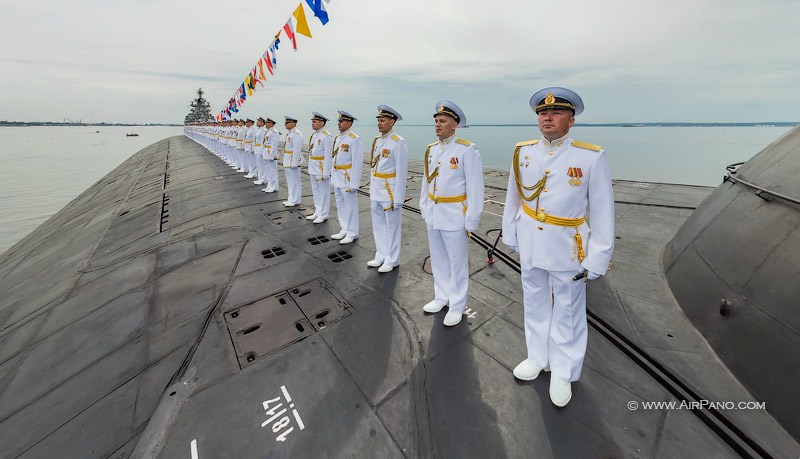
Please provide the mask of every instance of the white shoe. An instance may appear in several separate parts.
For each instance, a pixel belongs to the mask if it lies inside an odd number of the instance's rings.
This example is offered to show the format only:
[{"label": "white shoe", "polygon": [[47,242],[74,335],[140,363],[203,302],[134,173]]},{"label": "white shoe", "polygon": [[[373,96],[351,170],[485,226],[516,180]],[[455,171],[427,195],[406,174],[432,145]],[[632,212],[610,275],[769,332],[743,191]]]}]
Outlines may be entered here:
[{"label": "white shoe", "polygon": [[[526,381],[530,381],[536,379],[540,373],[543,369],[539,368],[534,365],[527,359],[525,359],[519,364],[514,368],[513,373],[515,378]],[[547,367],[543,370],[547,371]]]},{"label": "white shoe", "polygon": [[346,232],[342,231],[339,232],[330,236],[331,239],[336,240],[340,240],[346,237]]},{"label": "white shoe", "polygon": [[248,172],[245,169],[241,168],[240,168],[236,171],[240,173],[243,172]]},{"label": "white shoe", "polygon": [[366,263],[370,267],[380,267],[385,263],[381,260],[374,259]]},{"label": "white shoe", "polygon": [[447,306],[446,304],[444,305],[438,303],[434,300],[425,305],[424,307],[423,305],[423,311],[429,313],[437,313]]},{"label": "white shoe", "polygon": [[343,244],[341,245],[348,244],[354,242],[357,238],[358,237],[347,236],[338,243]]},{"label": "white shoe", "polygon": [[254,178],[254,176],[250,174],[246,174],[248,175],[243,176],[243,178],[250,179]]},{"label": "white shoe", "polygon": [[257,185],[261,185],[265,183],[264,182],[260,180],[255,180],[257,181],[252,182]]},{"label": "white shoe", "polygon": [[378,272],[381,273],[387,273],[392,271],[394,267],[388,264],[388,263],[384,263],[378,268]]},{"label": "white shoe", "polygon": [[463,315],[462,313],[448,312],[443,321],[443,325],[450,327],[457,325],[462,319]]},{"label": "white shoe", "polygon": [[321,217],[317,217],[317,218],[313,220],[313,223],[317,224],[325,222],[328,219],[324,219]]},{"label": "white shoe", "polygon": [[299,205],[300,204],[295,204],[289,203],[284,205],[287,207],[295,207]]},{"label": "white shoe", "polygon": [[270,193],[274,192],[276,192],[279,190],[277,189],[273,189],[266,191]]},{"label": "white shoe", "polygon": [[278,190],[270,188],[266,188],[263,190],[267,193],[271,193],[276,191]]},{"label": "white shoe", "polygon": [[318,217],[317,216],[316,214],[313,214],[305,217],[307,218],[305,219],[310,220],[314,220]]},{"label": "white shoe", "polygon": [[571,399],[572,394],[571,391],[571,383],[567,381],[564,381],[552,375],[551,376],[549,391],[550,397],[553,404],[559,407],[563,407],[567,405]]},{"label": "white shoe", "polygon": [[263,188],[262,190],[261,188],[261,191],[267,193],[269,192],[267,188]]}]

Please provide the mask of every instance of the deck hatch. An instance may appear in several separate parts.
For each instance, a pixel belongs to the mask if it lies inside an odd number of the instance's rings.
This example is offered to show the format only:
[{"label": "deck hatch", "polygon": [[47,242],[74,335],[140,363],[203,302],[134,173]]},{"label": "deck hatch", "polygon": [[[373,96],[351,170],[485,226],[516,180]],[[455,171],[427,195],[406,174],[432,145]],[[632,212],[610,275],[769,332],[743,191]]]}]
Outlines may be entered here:
[{"label": "deck hatch", "polygon": [[351,314],[350,307],[334,289],[320,278],[241,307],[225,312],[224,316],[239,366],[243,369],[276,351],[282,349],[323,329],[332,323]]},{"label": "deck hatch", "polygon": [[265,213],[265,217],[274,225],[284,228],[289,227],[289,228],[307,224],[305,216],[300,212],[305,209],[294,208],[296,209],[288,209]]}]

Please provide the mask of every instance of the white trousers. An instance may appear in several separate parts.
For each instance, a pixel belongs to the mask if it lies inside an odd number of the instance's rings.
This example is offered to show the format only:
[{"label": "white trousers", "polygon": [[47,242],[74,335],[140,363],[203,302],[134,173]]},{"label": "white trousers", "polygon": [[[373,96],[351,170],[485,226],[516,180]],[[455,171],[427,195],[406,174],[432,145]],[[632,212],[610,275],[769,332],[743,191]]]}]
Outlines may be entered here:
[{"label": "white trousers", "polygon": [[469,277],[468,254],[467,246],[468,242],[466,230],[454,231],[443,231],[434,229],[431,225],[427,225],[430,255],[434,284],[435,302],[449,305],[449,312],[463,314],[466,308]]},{"label": "white trousers", "polygon": [[288,194],[287,201],[291,204],[300,204],[301,200],[301,172],[299,167],[285,167],[284,170],[286,178]]},{"label": "white trousers", "polygon": [[359,234],[358,194],[355,189],[347,193],[345,188],[334,187],[335,196],[335,200],[337,208],[337,214],[341,230],[347,236],[357,238]]},{"label": "white trousers", "polygon": [[250,175],[257,175],[258,171],[257,166],[257,158],[254,152],[249,152],[249,150],[246,154],[247,161],[246,168]]},{"label": "white trousers", "polygon": [[399,264],[401,237],[402,213],[402,207],[396,207],[391,211],[385,211],[384,209],[390,206],[391,202],[370,201],[371,209],[371,213],[376,250],[375,259],[387,263],[391,266],[398,266]]},{"label": "white trousers", "polygon": [[235,150],[236,157],[235,161],[235,165],[236,163],[238,169],[243,169],[245,164],[244,160],[245,158],[244,154],[245,154],[243,150],[238,149],[238,146]]},{"label": "white trousers", "polygon": [[257,177],[260,182],[267,183],[267,169],[266,162],[263,157],[261,153],[256,153]]},{"label": "white trousers", "polygon": [[528,359],[533,365],[539,368],[549,367],[553,375],[565,381],[577,381],[580,377],[587,346],[588,330],[586,312],[586,279],[575,281],[571,278],[579,272],[548,271],[523,263],[521,276],[523,291],[525,331]]},{"label": "white trousers", "polygon": [[329,215],[330,199],[330,178],[323,178],[323,176],[317,175],[309,175],[311,186],[315,210],[314,215],[323,219],[327,219]]},{"label": "white trousers", "polygon": [[267,184],[267,188],[277,190],[279,189],[279,180],[278,171],[277,160],[267,160],[265,161]]}]

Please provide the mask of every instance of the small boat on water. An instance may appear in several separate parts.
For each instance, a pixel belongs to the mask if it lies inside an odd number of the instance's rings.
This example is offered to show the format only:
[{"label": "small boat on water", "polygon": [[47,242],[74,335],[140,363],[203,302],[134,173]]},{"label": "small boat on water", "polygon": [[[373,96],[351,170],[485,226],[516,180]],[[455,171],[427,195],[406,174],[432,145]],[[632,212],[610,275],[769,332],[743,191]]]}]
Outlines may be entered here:
[{"label": "small boat on water", "polygon": [[126,136],[131,137],[137,136],[140,134],[136,133],[127,133]]}]

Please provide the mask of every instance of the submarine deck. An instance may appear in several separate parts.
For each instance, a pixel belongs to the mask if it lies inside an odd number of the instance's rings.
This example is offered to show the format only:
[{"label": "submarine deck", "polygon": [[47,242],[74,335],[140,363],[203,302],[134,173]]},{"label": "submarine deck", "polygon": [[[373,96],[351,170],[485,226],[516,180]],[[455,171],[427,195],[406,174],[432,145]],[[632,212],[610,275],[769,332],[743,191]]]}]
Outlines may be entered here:
[{"label": "submarine deck", "polygon": [[[361,238],[345,246],[327,237],[338,230],[333,199],[331,219],[320,225],[306,221],[307,207],[284,208],[285,191],[266,195],[198,144],[185,137],[173,137],[144,148],[0,257],[0,443],[2,456],[125,457],[596,457],[735,457],[742,455],[798,457],[800,446],[765,410],[644,409],[644,402],[703,400],[719,402],[755,401],[689,322],[672,296],[660,265],[665,244],[712,188],[667,184],[615,181],[617,245],[611,272],[599,281],[589,282],[590,337],[584,371],[567,408],[554,408],[548,397],[549,373],[527,383],[516,381],[510,371],[525,355],[520,283],[513,255],[498,253],[494,264],[486,263],[486,248],[497,236],[508,173],[486,170],[486,209],[475,242],[470,244],[469,316],[454,328],[443,327],[441,314],[424,314],[420,308],[432,298],[433,282],[423,263],[428,254],[425,224],[415,212],[422,172],[421,163],[411,162],[399,268],[385,275],[365,266],[374,252],[367,197],[359,196]],[[304,176],[303,202],[310,203],[310,189]]]}]

